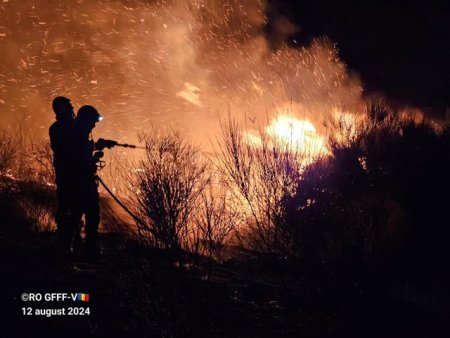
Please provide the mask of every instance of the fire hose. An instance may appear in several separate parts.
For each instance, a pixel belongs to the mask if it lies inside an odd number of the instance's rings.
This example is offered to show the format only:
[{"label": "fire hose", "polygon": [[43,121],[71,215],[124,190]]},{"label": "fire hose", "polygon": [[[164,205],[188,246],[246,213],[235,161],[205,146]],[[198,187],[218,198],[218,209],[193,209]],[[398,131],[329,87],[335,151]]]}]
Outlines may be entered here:
[{"label": "fire hose", "polygon": [[108,187],[101,178],[97,175],[96,174],[95,178],[105,189],[110,195],[126,212],[138,223],[145,227],[147,227],[144,221],[129,210],[129,208],[122,203],[118,198]]},{"label": "fire hose", "polygon": [[[143,147],[127,144],[119,143],[113,140],[108,140],[100,138],[96,143],[96,147],[100,150],[95,151],[94,156],[97,165],[97,169],[99,170],[103,169],[106,163],[100,159],[103,157],[103,151],[102,153],[103,148],[111,148],[117,146],[129,148],[140,149],[146,149]],[[109,188],[101,178],[97,175],[95,175],[95,179],[101,184],[110,195],[130,216],[138,223],[146,228],[147,227],[144,221],[129,210],[129,208],[121,202],[118,198]]]}]

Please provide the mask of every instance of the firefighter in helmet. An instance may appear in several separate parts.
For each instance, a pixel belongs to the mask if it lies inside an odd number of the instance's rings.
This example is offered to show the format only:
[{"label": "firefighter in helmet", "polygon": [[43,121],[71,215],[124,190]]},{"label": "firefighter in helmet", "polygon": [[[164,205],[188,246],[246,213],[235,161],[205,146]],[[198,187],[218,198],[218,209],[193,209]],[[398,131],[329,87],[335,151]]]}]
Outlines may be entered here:
[{"label": "firefighter in helmet", "polygon": [[75,119],[73,138],[73,146],[75,158],[76,180],[76,194],[75,198],[77,207],[79,213],[84,214],[85,220],[86,247],[88,256],[97,256],[100,252],[97,241],[100,218],[100,211],[98,185],[96,178],[97,164],[103,154],[100,150],[102,144],[96,144],[92,138],[92,131],[96,125],[102,118],[96,109],[88,104],[80,108]]}]

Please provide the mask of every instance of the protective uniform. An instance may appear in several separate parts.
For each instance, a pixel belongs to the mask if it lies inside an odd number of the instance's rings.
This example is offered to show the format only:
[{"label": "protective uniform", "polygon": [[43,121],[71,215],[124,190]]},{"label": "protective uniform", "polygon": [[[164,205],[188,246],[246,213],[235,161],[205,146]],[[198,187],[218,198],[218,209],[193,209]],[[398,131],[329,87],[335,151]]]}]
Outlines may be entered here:
[{"label": "protective uniform", "polygon": [[53,152],[53,163],[55,171],[58,202],[55,217],[59,243],[63,246],[64,250],[68,249],[72,240],[75,230],[81,219],[80,215],[75,212],[74,195],[75,191],[74,168],[74,159],[72,151],[73,143],[72,141],[74,126],[73,106],[70,104],[70,100],[64,97],[56,97],[53,101],[53,109],[56,115],[56,121],[50,126],[49,131],[50,141]]},{"label": "protective uniform", "polygon": [[76,195],[75,196],[77,211],[85,215],[85,223],[86,241],[88,252],[93,253],[97,250],[97,236],[100,219],[100,214],[98,185],[96,179],[96,159],[94,156],[95,144],[90,135],[94,127],[100,116],[96,110],[90,106],[82,106],[78,112],[74,127],[73,138],[73,146],[75,158]]}]

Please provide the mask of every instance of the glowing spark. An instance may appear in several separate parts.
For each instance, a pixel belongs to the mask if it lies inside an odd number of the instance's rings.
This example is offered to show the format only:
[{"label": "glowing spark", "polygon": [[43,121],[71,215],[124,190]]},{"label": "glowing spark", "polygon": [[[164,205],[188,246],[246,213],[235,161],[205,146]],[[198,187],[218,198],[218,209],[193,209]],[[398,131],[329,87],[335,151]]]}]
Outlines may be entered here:
[{"label": "glowing spark", "polygon": [[253,81],[252,82],[252,86],[254,90],[258,93],[258,95],[262,97],[264,93],[263,89],[259,86]]},{"label": "glowing spark", "polygon": [[184,82],[184,89],[181,91],[177,93],[177,96],[182,98],[187,101],[199,107],[203,106],[202,105],[199,94],[197,93],[201,90],[199,88],[193,85],[188,82]]}]

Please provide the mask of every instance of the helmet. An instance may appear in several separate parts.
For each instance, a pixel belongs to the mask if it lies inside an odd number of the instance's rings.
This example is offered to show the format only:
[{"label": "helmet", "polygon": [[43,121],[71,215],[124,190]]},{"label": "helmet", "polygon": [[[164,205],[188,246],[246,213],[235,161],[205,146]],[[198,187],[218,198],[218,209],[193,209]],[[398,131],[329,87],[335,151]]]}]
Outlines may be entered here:
[{"label": "helmet", "polygon": [[81,107],[78,111],[77,116],[77,120],[81,123],[93,123],[101,121],[101,117],[97,110],[93,107],[89,105],[86,105]]},{"label": "helmet", "polygon": [[66,114],[70,111],[73,115],[73,108],[70,102],[70,99],[67,98],[62,96],[57,96],[59,97],[55,97],[52,103],[52,107],[54,111],[57,116],[61,116]]}]

